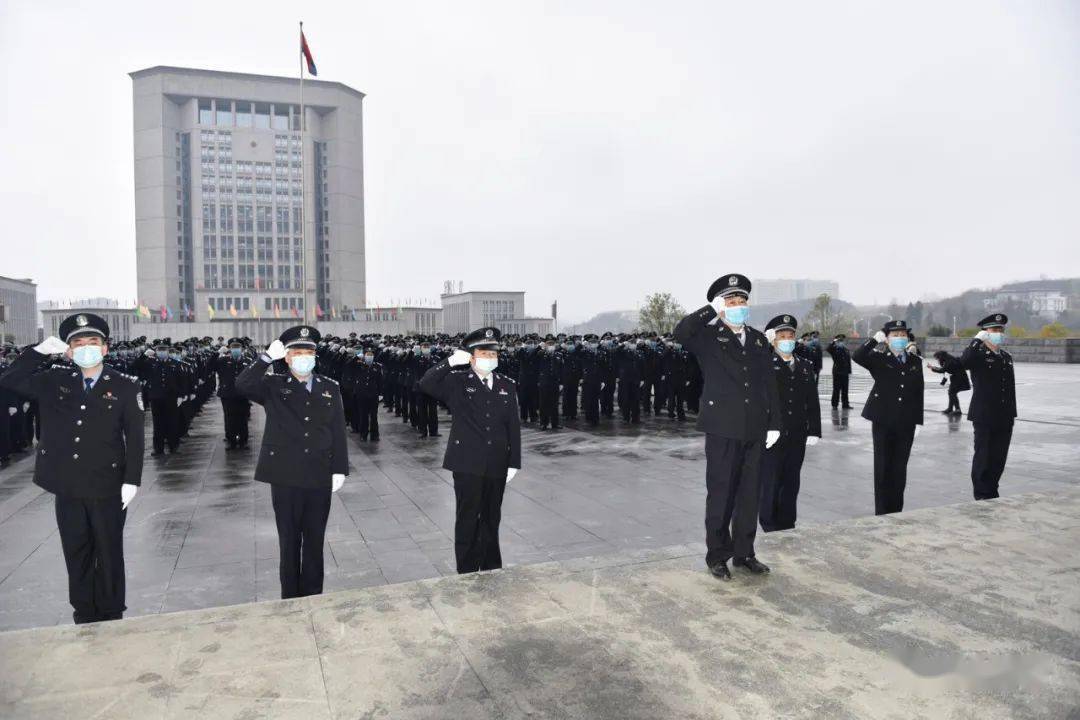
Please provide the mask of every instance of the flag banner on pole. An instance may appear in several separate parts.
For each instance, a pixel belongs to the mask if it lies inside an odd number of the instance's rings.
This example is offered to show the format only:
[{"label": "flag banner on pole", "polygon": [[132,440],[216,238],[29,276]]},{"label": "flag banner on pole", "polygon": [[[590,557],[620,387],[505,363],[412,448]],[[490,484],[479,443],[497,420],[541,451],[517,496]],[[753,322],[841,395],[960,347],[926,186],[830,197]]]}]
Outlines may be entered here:
[{"label": "flag banner on pole", "polygon": [[159,315],[161,320],[164,321],[166,320],[168,316],[167,314],[165,304],[160,307]]},{"label": "flag banner on pole", "polygon": [[230,315],[234,318],[238,316],[238,312],[236,307],[232,304],[230,303],[228,307],[228,311]]},{"label": "flag banner on pole", "polygon": [[311,52],[305,38],[303,31],[301,29],[301,50],[306,62],[309,74],[314,77],[317,76],[317,69]]},{"label": "flag banner on pole", "polygon": [[300,314],[299,309],[295,308],[293,308],[293,314],[295,318],[300,318]]},{"label": "flag banner on pole", "polygon": [[317,303],[316,308],[316,314],[318,318],[322,318],[324,316],[324,312],[320,304]]},{"label": "flag banner on pole", "polygon": [[275,318],[280,318],[280,311],[279,304],[275,301],[273,308]]},{"label": "flag banner on pole", "polygon": [[208,309],[209,318],[212,320],[215,318],[216,313],[214,307],[208,303],[207,307]]},{"label": "flag banner on pole", "polygon": [[252,318],[257,318],[259,317],[255,303],[253,302],[251,305],[250,309],[250,313]]}]

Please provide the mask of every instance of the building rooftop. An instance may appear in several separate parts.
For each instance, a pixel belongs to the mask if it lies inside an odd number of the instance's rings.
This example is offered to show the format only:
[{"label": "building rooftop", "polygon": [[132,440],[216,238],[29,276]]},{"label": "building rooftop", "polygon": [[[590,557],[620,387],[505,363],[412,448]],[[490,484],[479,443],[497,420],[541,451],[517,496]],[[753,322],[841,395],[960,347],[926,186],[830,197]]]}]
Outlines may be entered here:
[{"label": "building rooftop", "polygon": [[[276,76],[256,74],[170,66],[155,66],[130,72],[129,76],[133,79],[159,74],[174,74],[198,76],[208,76],[226,79],[250,81],[275,82],[292,85],[298,83],[299,77]],[[305,77],[305,85],[337,89],[350,93],[361,99],[365,97],[364,93],[340,82],[320,80],[313,78]]]}]

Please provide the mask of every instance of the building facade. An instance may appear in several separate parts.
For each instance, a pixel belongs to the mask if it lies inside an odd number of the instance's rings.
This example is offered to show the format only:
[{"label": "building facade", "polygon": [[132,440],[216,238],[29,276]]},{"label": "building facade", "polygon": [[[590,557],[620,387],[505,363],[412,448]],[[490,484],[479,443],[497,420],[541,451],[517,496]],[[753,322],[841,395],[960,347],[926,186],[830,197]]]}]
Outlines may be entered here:
[{"label": "building facade", "polygon": [[301,97],[299,79],[159,66],[133,72],[136,233],[139,302],[149,308],[157,320],[165,309],[166,321],[206,322],[279,315],[315,319],[320,311],[327,316],[366,305],[364,210],[362,93],[340,83],[312,80],[304,82],[304,130],[301,134]]},{"label": "building facade", "polygon": [[18,345],[25,345],[38,342],[37,319],[36,285],[31,279],[19,279],[0,276],[0,344],[11,343]]},{"label": "building facade", "polygon": [[474,329],[487,326],[497,327],[504,333],[521,335],[534,333],[545,335],[552,331],[553,322],[551,318],[527,317],[525,313],[524,291],[470,291],[441,294],[443,332],[451,335],[468,332]]},{"label": "building facade", "polygon": [[839,286],[837,282],[826,280],[798,279],[752,279],[753,302],[758,305],[771,304],[818,298],[821,294],[827,294],[833,299],[839,299]]},{"label": "building facade", "polygon": [[1054,320],[1062,313],[1069,309],[1069,297],[1060,291],[1052,290],[1030,290],[1028,291],[1012,291],[998,292],[992,297],[984,300],[985,309],[991,311],[1005,307],[1006,303],[1011,302],[1024,306],[1033,314],[1050,321]]},{"label": "building facade", "polygon": [[127,340],[143,334],[136,331],[136,308],[123,306],[117,301],[104,298],[92,298],[63,303],[53,301],[42,303],[39,308],[44,336],[58,336],[59,326],[67,317],[80,312],[93,313],[103,318],[109,325],[111,340]]}]

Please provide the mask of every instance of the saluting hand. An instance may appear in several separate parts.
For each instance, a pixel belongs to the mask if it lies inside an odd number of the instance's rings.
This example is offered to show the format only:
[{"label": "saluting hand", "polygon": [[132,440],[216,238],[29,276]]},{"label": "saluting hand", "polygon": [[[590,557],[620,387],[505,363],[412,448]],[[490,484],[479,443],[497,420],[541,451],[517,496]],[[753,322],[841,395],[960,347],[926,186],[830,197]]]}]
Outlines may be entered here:
[{"label": "saluting hand", "polygon": [[879,330],[874,334],[874,340],[878,343],[884,343],[886,340],[886,336],[884,332]]},{"label": "saluting hand", "polygon": [[981,330],[975,335],[975,339],[985,342],[989,339],[989,333],[985,330]]},{"label": "saluting hand", "polygon": [[452,367],[468,365],[471,361],[472,355],[466,351],[461,349],[456,349],[447,362]]},{"label": "saluting hand", "polygon": [[270,359],[275,361],[283,359],[285,356],[285,348],[283,344],[280,340],[276,340],[267,347],[266,352]]},{"label": "saluting hand", "polygon": [[63,354],[68,351],[68,344],[54,336],[50,336],[33,348],[38,353],[44,355],[54,355]]}]

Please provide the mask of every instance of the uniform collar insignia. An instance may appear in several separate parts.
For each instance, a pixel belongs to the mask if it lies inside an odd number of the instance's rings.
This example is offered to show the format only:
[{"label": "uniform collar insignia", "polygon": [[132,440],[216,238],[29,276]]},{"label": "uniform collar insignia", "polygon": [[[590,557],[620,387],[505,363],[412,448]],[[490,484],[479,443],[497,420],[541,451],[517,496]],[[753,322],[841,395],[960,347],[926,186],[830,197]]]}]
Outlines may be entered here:
[{"label": "uniform collar insignia", "polygon": [[467,392],[472,393],[476,392],[476,388],[474,387],[467,386],[465,389]]},{"label": "uniform collar insignia", "polygon": [[507,391],[504,389],[500,389],[499,392],[500,395],[508,395]]},{"label": "uniform collar insignia", "polygon": [[328,391],[324,391],[322,394],[323,397],[330,398],[332,397],[331,393]]}]

